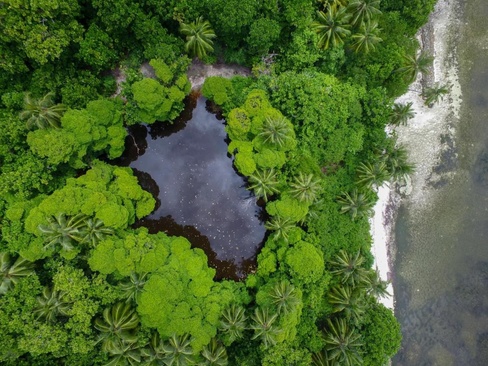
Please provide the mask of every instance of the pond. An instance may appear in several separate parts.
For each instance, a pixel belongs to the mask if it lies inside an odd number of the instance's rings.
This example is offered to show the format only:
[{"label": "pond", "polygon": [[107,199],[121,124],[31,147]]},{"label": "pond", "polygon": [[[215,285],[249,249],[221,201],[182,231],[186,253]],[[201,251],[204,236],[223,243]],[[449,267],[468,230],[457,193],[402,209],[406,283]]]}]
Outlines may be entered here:
[{"label": "pond", "polygon": [[255,269],[257,252],[262,245],[266,232],[264,225],[264,211],[257,205],[256,198],[245,188],[247,183],[234,169],[232,157],[227,153],[228,146],[224,120],[212,112],[212,105],[202,97],[193,94],[187,99],[186,108],[174,123],[158,122],[151,125],[130,126],[124,154],[116,164],[132,167],[142,187],[152,193],[157,201],[156,209],[153,213],[135,223],[134,227],[147,227],[151,233],[163,231],[170,235],[185,236],[196,247],[204,250],[208,257],[209,265],[217,270],[216,279],[224,278],[237,280],[243,278]]}]

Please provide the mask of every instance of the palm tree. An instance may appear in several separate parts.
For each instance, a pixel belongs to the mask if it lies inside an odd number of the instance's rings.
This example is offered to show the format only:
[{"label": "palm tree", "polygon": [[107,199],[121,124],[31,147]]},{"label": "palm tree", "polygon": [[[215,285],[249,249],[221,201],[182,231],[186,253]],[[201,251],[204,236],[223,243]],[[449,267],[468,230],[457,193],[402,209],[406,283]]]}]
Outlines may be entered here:
[{"label": "palm tree", "polygon": [[54,104],[53,100],[54,94],[53,92],[47,93],[44,97],[37,99],[32,98],[31,93],[26,93],[24,97],[24,103],[23,110],[19,116],[22,120],[26,120],[26,126],[30,129],[36,127],[40,129],[49,128],[60,128],[60,120],[66,109],[63,104]]},{"label": "palm tree", "polygon": [[266,202],[269,198],[267,197],[279,192],[279,189],[277,188],[278,182],[277,177],[277,173],[272,169],[267,169],[263,170],[258,170],[248,178],[251,184],[249,188],[253,190],[256,197],[263,197]]},{"label": "palm tree", "polygon": [[276,338],[280,331],[273,324],[276,320],[278,316],[277,312],[271,315],[270,316],[268,309],[256,308],[253,316],[252,317],[253,322],[250,327],[251,329],[256,330],[252,338],[253,339],[260,338],[266,348],[276,344]]},{"label": "palm tree", "polygon": [[343,192],[343,195],[337,198],[338,203],[341,205],[341,213],[349,213],[351,217],[354,221],[356,218],[367,217],[371,216],[373,212],[374,199],[369,192],[364,192],[354,189],[349,193]]},{"label": "palm tree", "polygon": [[271,297],[273,305],[275,305],[277,309],[278,314],[282,313],[287,313],[293,311],[301,302],[297,295],[297,293],[294,286],[287,281],[283,280],[274,285],[271,289],[269,296]]},{"label": "palm tree", "polygon": [[358,291],[349,286],[337,286],[332,289],[328,295],[328,302],[332,305],[334,313],[340,313],[344,314],[347,319],[352,321],[355,323],[359,323],[365,311],[364,303],[361,295]]},{"label": "palm tree", "polygon": [[95,319],[95,328],[101,332],[99,336],[98,342],[103,341],[103,349],[108,349],[113,342],[120,340],[130,343],[137,341],[137,336],[132,332],[139,325],[139,319],[136,312],[129,303],[119,302],[111,307],[103,310],[103,319]]},{"label": "palm tree", "polygon": [[360,354],[360,348],[362,345],[360,341],[360,335],[355,333],[354,328],[349,328],[345,320],[336,318],[333,322],[328,318],[328,326],[326,330],[324,330],[325,350],[328,358],[332,365],[351,366],[362,365],[362,358]]},{"label": "palm tree", "polygon": [[82,233],[83,234],[82,241],[84,243],[90,243],[92,247],[96,247],[97,244],[107,235],[113,234],[113,229],[105,227],[102,220],[99,219],[87,218],[84,222]]},{"label": "palm tree", "polygon": [[286,218],[286,219],[279,216],[274,216],[271,220],[265,223],[265,228],[268,230],[274,231],[274,240],[278,240],[282,238],[287,242],[288,240],[288,234],[291,228],[295,226],[291,220]]},{"label": "palm tree", "polygon": [[30,275],[34,273],[34,264],[28,261],[20,256],[14,262],[9,253],[5,252],[0,252],[0,295],[6,294],[8,290],[12,289],[20,280],[22,278]]},{"label": "palm tree", "polygon": [[202,349],[201,355],[205,361],[200,365],[211,366],[227,366],[228,364],[227,354],[226,350],[224,346],[217,342],[215,338],[212,338],[211,342]]},{"label": "palm tree", "polygon": [[415,169],[415,165],[408,163],[408,151],[402,146],[400,146],[386,153],[383,158],[386,165],[387,169],[392,177],[396,180],[403,179],[408,175],[412,173]]},{"label": "palm tree", "polygon": [[395,103],[392,109],[390,119],[390,124],[397,125],[406,125],[408,120],[414,117],[415,113],[413,111],[412,104],[414,103],[410,102],[406,104],[396,103]]},{"label": "palm tree", "polygon": [[431,65],[434,59],[432,56],[423,51],[416,55],[417,54],[403,56],[404,62],[404,66],[398,69],[397,72],[404,74],[408,81],[411,82],[415,81],[419,73],[428,73]]},{"label": "palm tree", "polygon": [[352,36],[353,42],[351,46],[355,53],[363,52],[366,54],[370,52],[375,50],[377,44],[383,40],[378,36],[380,29],[377,28],[378,24],[375,22],[368,22],[361,25],[358,32]]},{"label": "palm tree", "polygon": [[143,288],[147,280],[148,273],[136,274],[138,273],[131,273],[129,280],[125,282],[121,282],[118,286],[120,290],[122,298],[126,300],[126,302],[131,302],[137,303],[139,297],[143,290]]},{"label": "palm tree", "polygon": [[379,9],[380,4],[380,0],[351,0],[346,10],[351,14],[351,18],[350,23],[355,27],[368,23],[372,20],[375,15],[381,14],[381,11]]},{"label": "palm tree", "polygon": [[390,175],[387,169],[385,162],[378,160],[373,164],[368,162],[359,164],[356,171],[358,179],[357,177],[356,183],[358,186],[370,188],[373,187],[379,187],[386,181],[390,180]]},{"label": "palm tree", "polygon": [[243,307],[234,304],[226,309],[222,312],[222,317],[219,328],[221,332],[228,335],[230,343],[234,341],[243,337],[243,333],[246,328],[246,322],[247,318]]},{"label": "palm tree", "polygon": [[262,126],[261,130],[258,134],[258,136],[262,137],[264,142],[280,147],[284,146],[285,144],[291,137],[292,128],[284,117],[276,118],[271,118],[267,116]]},{"label": "palm tree", "polygon": [[38,305],[33,314],[37,315],[37,319],[43,319],[49,322],[54,322],[59,315],[64,316],[68,316],[71,308],[72,302],[66,298],[66,292],[62,291],[53,291],[47,287],[45,287],[42,293],[42,297],[37,298]]},{"label": "palm tree", "polygon": [[370,283],[367,289],[368,294],[373,296],[378,299],[383,298],[390,296],[391,296],[387,289],[389,283],[387,281],[383,281],[376,270],[371,270],[369,276],[369,283]]},{"label": "palm tree", "polygon": [[143,359],[141,362],[141,366],[158,366],[163,365],[163,360],[167,353],[163,350],[164,342],[160,338],[159,334],[156,330],[156,332],[152,333],[150,341],[147,346],[141,349],[141,354]]},{"label": "palm tree", "polygon": [[361,286],[366,286],[369,282],[369,278],[368,271],[364,267],[365,259],[358,250],[355,254],[351,254],[344,250],[341,250],[331,262],[331,273],[339,277],[342,284],[354,287]]},{"label": "palm tree", "polygon": [[314,178],[313,174],[304,174],[300,172],[298,177],[295,177],[293,182],[290,185],[292,189],[290,191],[291,195],[297,199],[302,202],[313,203],[317,198],[321,189],[320,180]]},{"label": "palm tree", "polygon": [[212,39],[216,37],[215,33],[211,28],[210,22],[203,20],[203,17],[199,17],[196,21],[189,24],[181,22],[180,27],[180,31],[186,38],[185,51],[191,55],[196,56],[200,59],[204,58],[208,52],[213,52],[213,43]]},{"label": "palm tree", "polygon": [[163,349],[166,354],[163,360],[164,364],[168,366],[181,366],[194,365],[194,360],[193,351],[190,345],[190,340],[188,334],[180,336],[173,334],[170,338],[168,342],[163,344]]},{"label": "palm tree", "polygon": [[63,212],[57,215],[57,216],[48,218],[48,225],[39,225],[38,228],[41,233],[45,236],[45,243],[46,241],[45,249],[58,244],[61,246],[61,250],[68,252],[74,249],[73,243],[83,241],[82,229],[85,224],[85,216],[81,214],[76,215],[68,219]]},{"label": "palm tree", "polygon": [[432,107],[433,104],[438,102],[440,98],[442,100],[444,95],[448,93],[450,89],[446,86],[441,86],[437,85],[431,88],[427,88],[422,92],[422,96],[424,99],[425,105]]},{"label": "palm tree", "polygon": [[350,27],[348,23],[350,16],[347,12],[345,7],[338,7],[327,5],[327,12],[318,11],[318,21],[313,22],[311,26],[314,31],[318,34],[319,38],[318,47],[324,49],[328,49],[331,44],[334,48],[335,47],[344,43],[345,38],[351,34],[349,29]]},{"label": "palm tree", "polygon": [[312,365],[315,366],[337,366],[337,364],[330,361],[329,360],[327,353],[325,349],[324,349],[319,352],[312,354]]},{"label": "palm tree", "polygon": [[108,345],[105,351],[111,355],[110,361],[103,366],[132,366],[141,365],[141,355],[142,351],[136,341],[130,342],[119,339],[116,339]]}]

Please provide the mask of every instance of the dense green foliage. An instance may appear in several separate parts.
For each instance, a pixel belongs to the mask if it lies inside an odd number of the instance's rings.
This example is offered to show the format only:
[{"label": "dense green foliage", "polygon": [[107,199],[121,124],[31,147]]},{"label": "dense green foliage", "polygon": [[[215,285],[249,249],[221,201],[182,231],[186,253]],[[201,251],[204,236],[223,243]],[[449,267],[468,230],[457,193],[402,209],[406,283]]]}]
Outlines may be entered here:
[{"label": "dense green foliage", "polygon": [[[393,104],[418,74],[428,72],[432,57],[420,51],[413,35],[426,20],[436,0],[238,0],[112,0],[20,1],[8,0],[0,3],[0,221],[0,363],[7,365],[240,365],[244,366],[381,365],[398,350],[401,334],[392,312],[377,303],[387,288],[371,268],[369,218],[378,187],[385,182],[402,179],[412,171],[405,151],[384,133],[387,124],[405,124],[414,114],[410,105]],[[106,162],[123,154],[127,125],[176,120],[191,89],[186,73],[191,61],[187,55],[209,63],[219,60],[251,66],[253,77],[207,78],[200,92],[222,109],[230,142],[228,148],[238,172],[248,179],[248,187],[266,205],[268,237],[257,257],[257,269],[243,281],[214,280],[215,270],[208,267],[206,254],[183,238],[131,228],[132,223],[152,212],[156,201],[142,188],[131,170]],[[422,93],[428,105],[444,95],[446,87],[434,85]]]}]

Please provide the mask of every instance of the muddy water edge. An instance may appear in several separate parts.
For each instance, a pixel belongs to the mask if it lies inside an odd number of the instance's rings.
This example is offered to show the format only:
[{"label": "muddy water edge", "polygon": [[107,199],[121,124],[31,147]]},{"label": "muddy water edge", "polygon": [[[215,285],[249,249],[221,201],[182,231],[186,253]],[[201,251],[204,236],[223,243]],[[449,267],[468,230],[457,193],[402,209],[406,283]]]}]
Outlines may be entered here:
[{"label": "muddy water edge", "polygon": [[402,348],[393,361],[394,366],[483,366],[488,364],[488,31],[486,24],[488,17],[488,2],[484,0],[465,0],[459,2],[459,15],[462,19],[457,45],[460,79],[463,96],[460,120],[456,126],[452,126],[456,131],[454,142],[445,136],[438,136],[447,147],[433,173],[442,175],[446,178],[425,186],[426,201],[421,205],[410,202],[407,197],[400,209],[396,226],[396,250],[394,287],[396,298],[396,314],[402,326],[403,338]]}]

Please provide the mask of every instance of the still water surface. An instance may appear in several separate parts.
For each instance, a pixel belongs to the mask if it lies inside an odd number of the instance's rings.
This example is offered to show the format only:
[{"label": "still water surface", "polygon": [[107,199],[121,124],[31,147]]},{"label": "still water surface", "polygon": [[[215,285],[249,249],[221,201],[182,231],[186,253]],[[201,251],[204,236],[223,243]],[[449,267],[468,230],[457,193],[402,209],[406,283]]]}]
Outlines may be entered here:
[{"label": "still water surface", "polygon": [[449,183],[441,187],[432,187],[431,203],[420,210],[412,208],[407,201],[400,210],[396,231],[397,258],[395,264],[395,275],[396,314],[402,326],[403,338],[402,349],[392,362],[396,366],[488,366],[488,38],[488,29],[485,24],[488,17],[488,3],[484,0],[468,0],[461,2],[464,18],[464,24],[458,50],[463,96],[463,104],[460,124],[457,128],[456,149],[439,168],[452,175]]},{"label": "still water surface", "polygon": [[157,208],[152,214],[136,223],[135,227],[146,226],[152,233],[163,231],[171,235],[179,235],[187,237],[194,247],[202,248],[208,256],[210,265],[217,269],[217,278],[227,278],[240,279],[254,269],[257,252],[264,238],[266,231],[263,224],[262,210],[256,203],[255,197],[245,188],[246,184],[245,180],[235,172],[231,158],[227,153],[226,133],[224,127],[224,121],[209,110],[210,104],[203,98],[192,97],[188,100],[186,109],[173,124],[161,123],[134,126],[130,128],[124,155],[118,164],[131,166],[144,188],[152,193],[157,200]]}]

